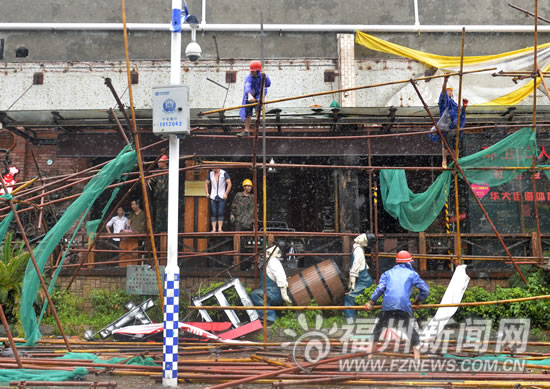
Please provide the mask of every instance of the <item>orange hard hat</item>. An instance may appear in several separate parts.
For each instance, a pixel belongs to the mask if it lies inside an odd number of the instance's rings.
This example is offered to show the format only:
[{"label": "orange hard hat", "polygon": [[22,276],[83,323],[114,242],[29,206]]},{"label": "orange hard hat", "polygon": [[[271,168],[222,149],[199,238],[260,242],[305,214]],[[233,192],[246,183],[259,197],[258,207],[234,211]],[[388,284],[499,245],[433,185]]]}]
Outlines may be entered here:
[{"label": "orange hard hat", "polygon": [[169,160],[168,155],[167,157],[164,153],[160,158],[159,161],[167,161]]},{"label": "orange hard hat", "polygon": [[403,250],[399,252],[398,252],[396,256],[396,263],[409,263],[413,261],[413,259],[411,255],[408,251]]},{"label": "orange hard hat", "polygon": [[257,61],[252,61],[250,65],[250,71],[261,71],[262,69],[262,67],[261,62]]}]

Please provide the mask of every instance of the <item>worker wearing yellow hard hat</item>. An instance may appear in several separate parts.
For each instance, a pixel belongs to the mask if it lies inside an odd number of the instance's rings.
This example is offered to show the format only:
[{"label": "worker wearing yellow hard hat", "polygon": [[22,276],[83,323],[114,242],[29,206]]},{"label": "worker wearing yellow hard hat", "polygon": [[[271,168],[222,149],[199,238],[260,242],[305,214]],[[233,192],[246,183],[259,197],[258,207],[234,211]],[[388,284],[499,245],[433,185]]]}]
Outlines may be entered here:
[{"label": "worker wearing yellow hard hat", "polygon": [[253,184],[251,180],[247,178],[242,183],[243,191],[236,194],[232,203],[230,219],[233,224],[233,229],[236,231],[249,231],[253,229],[254,213],[254,199],[252,193]]}]

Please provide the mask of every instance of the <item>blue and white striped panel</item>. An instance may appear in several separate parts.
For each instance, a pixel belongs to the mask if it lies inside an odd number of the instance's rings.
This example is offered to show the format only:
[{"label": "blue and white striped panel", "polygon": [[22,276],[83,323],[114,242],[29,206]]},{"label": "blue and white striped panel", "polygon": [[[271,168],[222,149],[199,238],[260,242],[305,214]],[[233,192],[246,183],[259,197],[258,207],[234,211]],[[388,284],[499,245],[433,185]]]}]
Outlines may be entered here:
[{"label": "blue and white striped panel", "polygon": [[164,306],[164,328],[163,351],[163,378],[170,379],[177,379],[178,367],[178,336],[179,314],[179,273],[171,273],[165,271]]}]

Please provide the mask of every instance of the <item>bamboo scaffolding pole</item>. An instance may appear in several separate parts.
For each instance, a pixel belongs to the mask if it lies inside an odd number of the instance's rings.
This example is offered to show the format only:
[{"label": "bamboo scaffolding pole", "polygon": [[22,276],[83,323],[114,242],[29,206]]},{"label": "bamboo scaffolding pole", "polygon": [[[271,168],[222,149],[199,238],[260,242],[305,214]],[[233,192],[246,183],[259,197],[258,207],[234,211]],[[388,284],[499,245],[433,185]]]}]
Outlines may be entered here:
[{"label": "bamboo scaffolding pole", "polygon": [[[538,0],[535,0],[534,34],[534,46],[533,50],[534,60],[533,68],[534,72],[533,81],[533,127],[532,131],[535,135],[536,139],[537,129],[536,125],[537,119],[537,74],[540,70],[538,64],[537,50],[538,46]],[[537,233],[536,238],[539,257],[540,262],[542,262],[542,249],[541,232],[536,185],[535,169],[537,160],[536,151],[532,158],[532,171],[531,176],[533,195],[533,203],[535,214],[535,220]]]},{"label": "bamboo scaffolding pole", "polygon": [[[354,170],[373,170],[398,169],[420,171],[434,171],[453,170],[448,168],[444,169],[440,167],[423,166],[421,167],[399,166],[381,166],[337,165],[325,165],[309,164],[305,165],[297,164],[276,164],[270,165],[276,168],[308,168],[331,169],[336,168]],[[196,165],[189,167],[180,168],[179,171],[207,169],[213,168],[217,166],[222,167],[250,167],[253,163],[243,162],[229,163],[203,164]],[[496,166],[494,167],[469,167],[468,170],[531,170],[532,166],[504,166],[500,167]],[[36,205],[38,208],[70,200],[79,197],[81,192],[45,203],[41,205]],[[34,196],[26,201],[38,199],[43,196],[53,193],[60,189],[64,189],[71,186],[81,183],[92,178],[92,176],[75,183],[38,195]],[[131,184],[139,180],[139,178],[127,180],[119,183],[109,185],[106,189],[111,189],[119,186]],[[151,178],[167,174],[166,171],[162,173],[154,173],[144,178]],[[542,171],[550,170],[550,167],[536,166],[534,169]],[[17,211],[18,214],[29,211],[33,208],[29,207]],[[0,212],[9,210],[9,207],[0,208]],[[14,201],[22,201],[15,198]],[[192,159],[192,156],[187,157]]]},{"label": "bamboo scaffolding pole", "polygon": [[[47,183],[47,187],[52,186],[68,181],[74,178],[86,173],[92,173],[92,177],[105,165],[113,160],[109,160],[93,166],[74,173],[44,178],[45,181],[49,181],[55,179],[55,181]],[[143,147],[142,150],[144,151],[150,148],[158,146],[168,141],[164,139]],[[27,192],[19,194],[21,195],[28,195],[32,193],[40,192],[44,188],[41,186],[36,187],[32,188]],[[56,188],[57,191],[63,188]],[[1,212],[4,209],[0,209]]]},{"label": "bamboo scaffolding pole", "polygon": [[120,135],[127,145],[130,145],[130,142],[120,122],[113,109],[114,108],[110,108],[109,111],[111,114],[116,124],[116,128],[117,128]]},{"label": "bamboo scaffolding pole", "polygon": [[[73,182],[54,189],[47,192],[36,195],[26,199],[28,201],[34,200],[57,192],[63,189],[66,189],[76,185],[81,184],[92,179],[94,175],[79,179]],[[79,193],[68,196],[42,204],[41,206],[47,206],[52,204],[69,200],[78,197],[83,192],[79,192]],[[134,182],[136,179],[128,180],[124,182],[110,185],[106,188],[113,188],[117,186],[124,185]],[[24,193],[19,194],[20,197],[27,195],[31,193],[39,192],[44,188],[40,185],[39,187],[33,188],[28,193],[22,194]],[[48,186],[52,186],[57,183],[61,183],[65,182],[69,180],[68,178],[57,181],[53,183],[48,184]],[[9,209],[9,207],[3,207],[5,208],[0,208],[0,212],[5,211]],[[112,161],[108,161],[99,165],[103,166]],[[157,145],[163,143],[162,141],[161,142],[157,142],[153,145]],[[17,211],[20,213],[25,211],[29,209]],[[194,156],[187,156],[186,158],[191,158]],[[150,146],[147,146],[142,149],[148,148]],[[156,176],[155,174],[150,177]]]},{"label": "bamboo scaffolding pole", "polygon": [[[149,236],[156,276],[159,293],[160,301],[164,301],[164,294],[163,281],[160,274],[159,263],[157,256],[156,247],[153,235],[152,215],[150,207],[148,191],[144,176],[143,161],[143,157],[141,151],[141,143],[139,134],[137,130],[133,98],[132,84],[130,68],[130,64],[128,44],[128,32],[126,28],[126,23],[125,0],[121,0],[122,19],[124,27],[123,31],[126,68],[128,87],[128,91],[130,103],[131,119],[131,131],[134,138],[135,147],[137,155],[137,160],[140,177],[145,215],[147,229]],[[116,94],[113,87],[113,93]]]},{"label": "bamboo scaffolding pole", "polygon": [[7,335],[9,341],[10,347],[13,353],[18,368],[22,368],[22,364],[20,358],[19,353],[16,346],[8,323],[4,312],[2,304],[0,302],[0,318],[1,320]]},{"label": "bamboo scaffolding pole", "polygon": [[[266,101],[262,104],[269,104],[288,101],[333,94],[364,89],[408,83],[412,80],[411,79],[406,80],[392,81],[388,82],[368,85],[346,88],[322,92],[308,94]],[[251,103],[253,104],[248,104],[225,108],[207,111],[198,113],[198,116],[202,116],[215,113],[238,109],[245,107],[253,107],[258,105],[260,103]],[[428,80],[445,77],[446,75],[433,75],[435,76],[430,76],[415,78],[413,80],[418,81]],[[463,72],[466,74],[486,72],[497,69],[493,67],[494,68],[487,68]],[[449,75],[458,75],[459,73],[455,72],[446,74]]]},{"label": "bamboo scaffolding pole", "polygon": [[[77,268],[68,283],[66,290],[69,290],[72,284],[76,278],[80,270],[84,263],[84,261],[88,259],[90,253],[93,249],[99,237],[99,233],[105,228],[105,226],[111,218],[116,210],[117,210],[126,198],[128,197],[139,181],[136,180],[129,189],[117,203],[112,209],[106,218],[104,218],[94,237],[92,241],[89,245],[85,256],[82,256],[77,267]],[[149,172],[155,164],[151,164],[146,170],[145,172]],[[160,155],[155,159],[156,163],[160,157]]]},{"label": "bamboo scaffolding pole", "polygon": [[[188,310],[197,310],[201,309],[208,310],[222,310],[226,309],[237,310],[275,310],[279,311],[288,310],[296,311],[305,310],[336,310],[338,311],[348,309],[365,310],[364,306],[291,306],[272,306],[268,307],[256,306],[189,306]],[[541,295],[539,296],[534,296],[521,298],[500,300],[451,304],[425,304],[411,305],[412,308],[417,309],[452,307],[459,307],[476,306],[493,305],[540,300],[546,300],[550,299],[550,295]],[[382,305],[375,305],[373,309],[381,309]]]},{"label": "bamboo scaffolding pole", "polygon": [[[262,139],[262,217],[262,246],[261,248],[265,262],[262,270],[263,284],[263,299],[264,307],[267,307],[267,270],[269,258],[267,259],[267,211],[267,185],[266,181],[267,177],[266,162],[266,155],[265,110],[265,106],[261,104],[265,98],[265,85],[266,75],[262,73],[262,79],[260,88],[261,92],[257,116],[255,136],[255,148],[257,143],[260,118],[261,114],[263,118],[262,123],[263,134]],[[267,312],[263,312],[263,339],[265,343],[267,340]],[[261,14],[262,22],[262,32],[261,36],[262,52],[262,69],[263,67],[263,14]],[[255,245],[257,248],[257,243],[255,238]]]},{"label": "bamboo scaffolding pole", "polygon": [[[226,383],[224,383],[212,386],[208,389],[220,389],[228,387],[235,387],[235,386],[264,379],[276,377],[281,374],[295,372],[301,368],[297,366],[295,367],[286,368],[271,372],[262,374]],[[364,357],[367,353],[361,352],[359,353],[341,355],[336,357],[325,359],[312,363],[304,363],[303,368],[311,368],[323,364],[329,363],[335,361],[347,359],[354,358]]]},{"label": "bamboo scaffolding pole", "polygon": [[[455,142],[455,159],[458,161],[459,157],[460,133],[459,129],[461,129],[461,112],[463,108],[462,103],[463,72],[464,62],[465,27],[462,28],[461,45],[461,54],[460,63],[459,82],[458,101],[457,124],[456,129],[457,127]],[[454,180],[455,206],[456,230],[454,234],[454,239],[456,239],[455,250],[453,250],[457,256],[457,265],[461,265],[462,261],[461,257],[462,253],[461,240],[459,215],[460,215],[459,199],[458,176],[455,171],[453,172]]]},{"label": "bamboo scaffolding pole", "polygon": [[[59,330],[64,340],[66,346],[69,351],[71,351],[71,347],[67,337],[64,331],[58,316],[56,310],[41,272],[40,268],[37,263],[31,246],[26,234],[20,218],[18,214],[16,213],[16,209],[13,201],[10,197],[9,202],[11,208],[14,213],[14,217],[21,234],[30,257],[47,299],[50,305]],[[4,178],[0,176],[0,182],[4,191],[4,193],[8,193]]]},{"label": "bamboo scaffolding pole", "polygon": [[[43,178],[47,183],[43,186],[35,186],[18,194],[21,196],[26,196],[40,191],[46,188],[52,187],[58,184],[61,184],[65,182],[76,181],[78,183],[82,183],[78,177],[89,173],[89,175],[84,178],[91,179],[102,169],[100,169],[112,161],[112,159],[74,173]],[[166,142],[166,140],[161,140],[143,147],[142,152],[150,148],[159,146]],[[127,172],[122,175],[139,175],[139,172]],[[195,157],[192,155],[190,156],[181,156],[182,159]],[[65,189],[65,187],[56,187],[55,190]],[[153,162],[145,162],[145,164],[150,164]],[[56,180],[52,182],[48,181]]]},{"label": "bamboo scaffolding pole", "polygon": [[[513,257],[492,221],[481,202],[473,190],[470,183],[460,165],[452,150],[443,135],[429,108],[423,98],[415,82],[411,80],[412,85],[420,99],[426,111],[430,117],[445,147],[450,154],[453,160],[455,168],[459,171],[477,203],[498,239],[504,249],[512,262],[516,270],[525,284],[527,285],[527,281],[520,269],[515,262]],[[458,221],[458,214],[457,216],[457,223]]]},{"label": "bamboo scaffolding pole", "polygon": [[10,385],[15,386],[18,388],[29,388],[37,386],[56,387],[85,387],[94,388],[98,387],[113,388],[117,388],[117,383],[114,381],[110,381],[106,382],[102,381],[29,381],[23,380],[21,381],[10,381]]},{"label": "bamboo scaffolding pole", "polygon": [[[314,141],[323,140],[339,140],[343,139],[348,140],[367,139],[384,138],[392,138],[397,136],[404,137],[412,136],[425,135],[432,133],[431,131],[413,131],[409,132],[393,134],[378,134],[356,135],[350,135],[344,136],[340,135],[328,136],[285,136],[266,136],[266,139],[291,140],[310,140]],[[193,135],[194,138],[221,139],[226,139],[233,138],[235,135],[220,135],[202,134]]]},{"label": "bamboo scaffolding pole", "polygon": [[517,6],[510,3],[508,3],[508,7],[509,6],[512,8],[522,12],[526,15],[533,16],[535,19],[536,22],[538,18],[539,19],[547,23],[550,23],[550,20],[545,18],[538,15],[538,7],[536,7],[536,11],[535,14],[527,10],[521,8]]}]

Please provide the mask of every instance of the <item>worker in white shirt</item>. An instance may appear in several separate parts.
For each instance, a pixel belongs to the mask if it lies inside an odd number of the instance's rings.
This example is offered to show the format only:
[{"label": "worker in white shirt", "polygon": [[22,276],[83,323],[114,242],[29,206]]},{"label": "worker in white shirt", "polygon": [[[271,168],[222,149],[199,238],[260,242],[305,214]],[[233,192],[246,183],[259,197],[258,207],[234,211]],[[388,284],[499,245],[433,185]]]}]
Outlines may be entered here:
[{"label": "worker in white shirt", "polygon": [[[344,302],[345,306],[356,306],[355,298],[363,294],[364,290],[373,284],[373,280],[368,271],[369,268],[365,258],[365,249],[368,245],[370,237],[373,241],[376,237],[372,234],[368,235],[364,233],[355,238],[351,258],[351,267],[349,273],[348,292],[344,298]],[[351,323],[357,317],[357,311],[352,309],[346,309],[344,312],[346,320]]]},{"label": "worker in white shirt", "polygon": [[[117,208],[117,216],[114,216],[106,225],[107,232],[117,234],[126,229],[128,224],[128,219],[124,215],[124,211],[122,207]],[[113,242],[118,246],[120,246],[120,238],[112,238]],[[112,226],[112,231],[111,229]]]},{"label": "worker in white shirt", "polygon": [[[267,262],[266,275],[266,284],[267,306],[279,306],[284,304],[282,303],[292,304],[287,291],[288,285],[286,273],[281,262],[283,254],[278,244],[266,249]],[[255,306],[264,306],[264,293],[263,276],[261,276],[259,288],[253,291],[250,296],[252,301]],[[267,321],[273,323],[276,318],[276,311],[267,309],[266,314]],[[263,319],[263,311],[258,312],[260,319]]]}]

